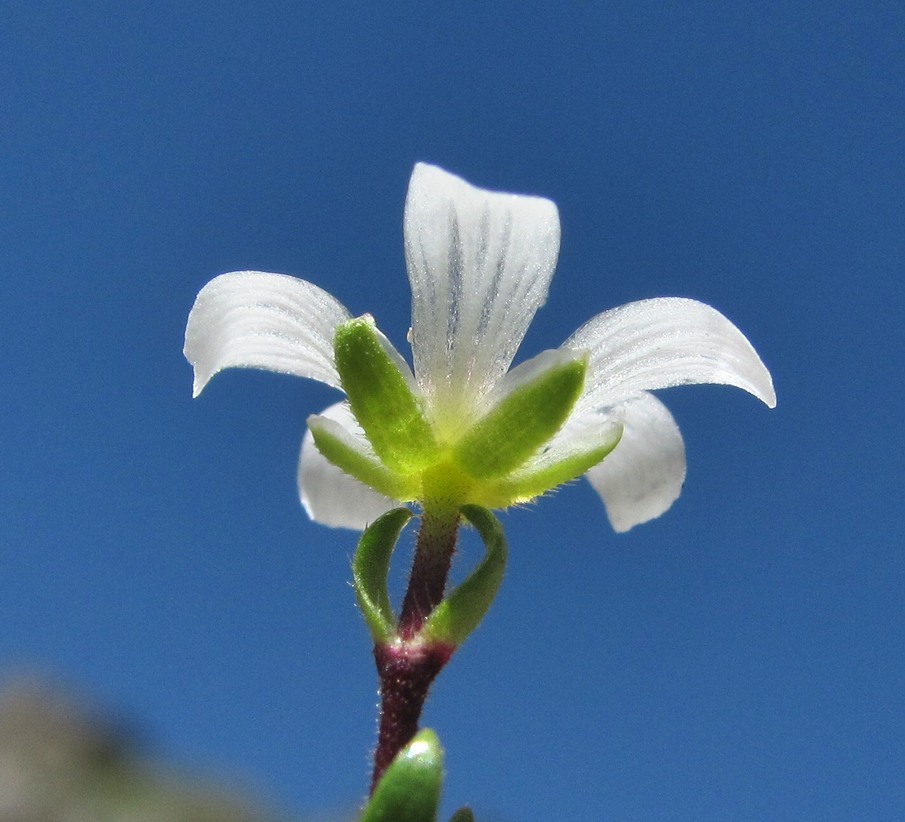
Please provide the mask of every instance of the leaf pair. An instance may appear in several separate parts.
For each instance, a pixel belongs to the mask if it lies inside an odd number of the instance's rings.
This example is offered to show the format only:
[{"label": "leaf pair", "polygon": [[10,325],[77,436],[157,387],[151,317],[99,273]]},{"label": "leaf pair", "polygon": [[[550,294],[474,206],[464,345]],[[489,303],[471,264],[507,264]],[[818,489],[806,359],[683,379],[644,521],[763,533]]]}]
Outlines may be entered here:
[{"label": "leaf pair", "polygon": [[[419,634],[426,641],[458,647],[479,624],[489,609],[502,581],[507,559],[507,547],[502,525],[490,511],[475,505],[462,506],[461,513],[476,528],[485,544],[485,557],[469,577],[443,600],[428,617]],[[358,602],[375,643],[386,644],[396,635],[397,622],[387,590],[387,579],[391,556],[403,528],[412,515],[408,509],[400,508],[386,513],[366,529],[359,543],[353,562],[353,584]]]}]

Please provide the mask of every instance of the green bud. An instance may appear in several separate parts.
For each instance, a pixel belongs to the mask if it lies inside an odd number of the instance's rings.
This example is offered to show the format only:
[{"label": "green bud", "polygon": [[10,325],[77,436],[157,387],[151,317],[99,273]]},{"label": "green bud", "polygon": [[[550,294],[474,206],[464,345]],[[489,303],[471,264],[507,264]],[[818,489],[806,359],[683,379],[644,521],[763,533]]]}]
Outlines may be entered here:
[{"label": "green bud", "polygon": [[436,734],[432,729],[422,729],[394,759],[383,775],[361,817],[360,822],[436,822],[443,779],[443,752]]},{"label": "green bud", "polygon": [[515,381],[515,386],[455,444],[453,453],[458,464],[471,476],[482,479],[501,477],[523,465],[542,446],[552,438],[564,423],[581,393],[587,368],[587,352],[556,349],[542,354],[518,367],[506,378]]},{"label": "green bud", "polygon": [[423,405],[406,364],[376,328],[371,318],[365,316],[348,321],[337,328],[334,344],[336,366],[353,412],[380,460],[391,470],[404,474],[417,471],[435,457],[436,445],[430,425],[423,412]]}]

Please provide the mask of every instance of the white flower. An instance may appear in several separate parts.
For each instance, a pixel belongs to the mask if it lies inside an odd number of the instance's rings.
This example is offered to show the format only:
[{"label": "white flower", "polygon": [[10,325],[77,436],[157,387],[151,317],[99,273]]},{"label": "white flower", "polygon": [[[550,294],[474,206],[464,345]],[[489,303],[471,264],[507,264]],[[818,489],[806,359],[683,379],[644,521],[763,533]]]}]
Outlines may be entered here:
[{"label": "white flower", "polygon": [[[212,376],[227,367],[251,367],[311,378],[347,391],[351,399],[310,418],[300,457],[298,479],[302,502],[312,518],[328,525],[360,528],[396,504],[447,495],[455,502],[500,507],[527,500],[583,472],[604,501],[612,526],[619,532],[663,514],[680,494],[686,468],[683,440],[670,412],[649,391],[681,384],[716,383],[741,387],[773,408],[776,399],[769,373],[744,335],[717,310],[690,299],[660,298],[631,303],[595,316],[557,348],[508,370],[537,308],[544,304],[558,253],[560,233],[557,208],[548,199],[484,191],[434,166],[417,164],[411,178],[404,214],[405,253],[412,294],[411,340],[415,373],[369,319],[355,320],[335,298],[309,282],[278,274],[239,271],[214,278],[199,293],[186,325],[185,354],[195,371],[194,393],[197,397]],[[551,392],[562,383],[575,392],[561,401]],[[369,405],[373,384],[384,394]],[[314,439],[332,456],[326,460]]]}]

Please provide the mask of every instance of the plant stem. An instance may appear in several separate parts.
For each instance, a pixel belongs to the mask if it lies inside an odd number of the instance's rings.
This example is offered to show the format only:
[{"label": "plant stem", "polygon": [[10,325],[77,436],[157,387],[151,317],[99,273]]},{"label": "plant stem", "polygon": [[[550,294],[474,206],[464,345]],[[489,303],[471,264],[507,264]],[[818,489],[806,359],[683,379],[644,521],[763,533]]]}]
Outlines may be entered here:
[{"label": "plant stem", "polygon": [[417,634],[429,614],[442,600],[458,533],[459,514],[442,511],[430,512],[425,510],[418,536],[408,588],[403,603],[397,635],[391,642],[374,644],[374,656],[380,682],[381,701],[378,740],[374,756],[374,767],[371,788],[372,793],[386,768],[418,731],[418,723],[431,684],[455,650],[454,646],[441,643],[426,644]]},{"label": "plant stem", "polygon": [[417,733],[419,720],[430,686],[455,649],[445,645],[418,645],[401,641],[390,645],[375,645],[374,654],[380,680],[381,704],[377,747],[375,751],[371,790],[372,794],[383,773],[395,757]]},{"label": "plant stem", "polygon": [[431,612],[442,600],[458,534],[459,512],[452,514],[442,511],[433,514],[425,510],[418,536],[408,587],[403,603],[398,628],[400,636],[405,640],[410,639],[418,632]]}]

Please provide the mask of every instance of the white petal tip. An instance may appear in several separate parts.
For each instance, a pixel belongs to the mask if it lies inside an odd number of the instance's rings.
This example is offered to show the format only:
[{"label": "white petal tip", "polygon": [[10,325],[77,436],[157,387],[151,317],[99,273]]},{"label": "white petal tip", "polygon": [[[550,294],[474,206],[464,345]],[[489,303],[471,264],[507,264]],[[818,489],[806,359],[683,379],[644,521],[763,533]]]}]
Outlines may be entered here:
[{"label": "white petal tip", "polygon": [[192,390],[192,398],[194,399],[198,398],[203,391],[210,379],[210,377],[205,378],[196,372],[194,376]]},{"label": "white petal tip", "polygon": [[615,533],[626,533],[636,526],[634,525],[644,524],[641,522],[635,522],[627,524],[618,523],[613,521],[610,517],[610,523],[612,528]]},{"label": "white petal tip", "polygon": [[616,533],[626,533],[635,527],[644,524],[660,517],[667,512],[679,498],[681,490],[681,485],[675,493],[666,493],[662,491],[656,505],[646,506],[643,501],[636,500],[630,517],[621,515],[611,506],[605,505],[611,526]]},{"label": "white petal tip", "polygon": [[749,342],[745,339],[748,346],[748,369],[747,379],[736,384],[763,402],[768,408],[772,409],[776,407],[777,401],[776,394],[771,374]]}]

